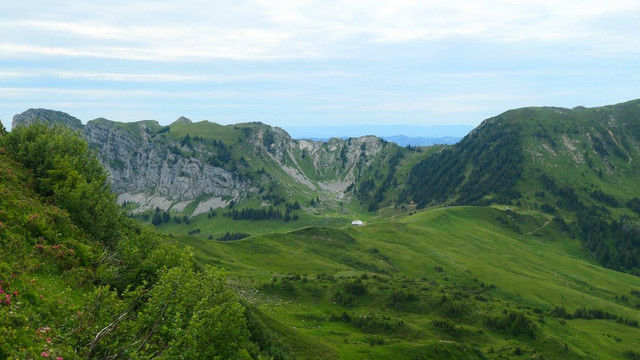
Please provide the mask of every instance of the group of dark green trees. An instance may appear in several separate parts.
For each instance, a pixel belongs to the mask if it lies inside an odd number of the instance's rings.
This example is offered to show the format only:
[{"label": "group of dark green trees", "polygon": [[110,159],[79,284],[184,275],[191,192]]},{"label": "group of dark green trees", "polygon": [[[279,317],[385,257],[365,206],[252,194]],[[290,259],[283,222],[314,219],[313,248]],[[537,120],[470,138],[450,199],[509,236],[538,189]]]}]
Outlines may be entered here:
[{"label": "group of dark green trees", "polygon": [[[602,265],[612,269],[639,274],[637,270],[640,264],[640,229],[635,220],[626,214],[615,218],[607,206],[616,208],[622,205],[616,198],[597,189],[588,193],[589,198],[593,199],[597,203],[590,203],[583,201],[576,190],[569,186],[558,186],[554,180],[543,173],[539,179],[547,193],[555,195],[558,199],[555,205],[542,204],[541,208],[546,212],[555,213],[556,207],[575,214],[575,221],[570,228],[561,217],[557,216],[555,220],[569,233],[580,238],[584,246],[595,258]],[[635,198],[627,201],[627,206],[634,211]]]},{"label": "group of dark green trees", "polygon": [[503,125],[504,119],[496,119],[491,122],[482,125],[482,131],[474,131],[455,146],[448,148],[425,159],[412,168],[408,180],[408,188],[402,197],[413,200],[420,209],[431,204],[452,201],[456,204],[483,204],[481,200],[487,195],[492,195],[495,202],[504,203],[520,195],[512,189],[522,174],[522,163],[523,157],[520,142],[518,124]]},{"label": "group of dark green trees", "polygon": [[279,220],[287,222],[298,220],[299,216],[293,212],[288,206],[283,216],[282,211],[271,206],[267,208],[245,208],[239,209],[235,208],[223,213],[223,216],[231,218],[234,220],[248,220],[252,221],[271,220]]}]

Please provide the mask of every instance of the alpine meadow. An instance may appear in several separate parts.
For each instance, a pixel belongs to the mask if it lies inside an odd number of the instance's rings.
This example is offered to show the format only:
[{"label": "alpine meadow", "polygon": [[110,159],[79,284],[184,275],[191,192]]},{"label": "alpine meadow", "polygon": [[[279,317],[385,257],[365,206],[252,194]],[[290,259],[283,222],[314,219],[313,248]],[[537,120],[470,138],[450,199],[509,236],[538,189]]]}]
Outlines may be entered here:
[{"label": "alpine meadow", "polygon": [[[372,136],[325,141],[293,140],[284,130],[255,122],[225,126],[205,121],[194,123],[184,118],[164,127],[153,121],[120,123],[98,118],[84,125],[68,114],[40,109],[16,115],[11,133],[2,130],[0,161],[0,216],[2,289],[0,358],[112,358],[375,359],[630,358],[640,358],[639,204],[640,197],[640,100],[596,108],[522,108],[486,120],[457,144],[404,148]],[[363,219],[363,226],[351,226],[352,219]]]},{"label": "alpine meadow", "polygon": [[4,1],[0,20],[0,360],[618,360],[640,360],[640,0],[446,0],[165,1],[161,0],[62,1]]}]

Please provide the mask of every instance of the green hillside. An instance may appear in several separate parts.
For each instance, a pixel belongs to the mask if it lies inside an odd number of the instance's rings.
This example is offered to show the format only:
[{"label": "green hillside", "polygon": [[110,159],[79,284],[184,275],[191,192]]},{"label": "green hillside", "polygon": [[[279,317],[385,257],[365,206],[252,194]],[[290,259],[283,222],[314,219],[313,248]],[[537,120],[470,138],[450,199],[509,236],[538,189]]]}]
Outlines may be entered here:
[{"label": "green hillside", "polygon": [[155,358],[246,359],[276,356],[288,358],[289,350],[263,323],[260,316],[241,305],[237,296],[227,288],[225,274],[218,269],[197,264],[190,253],[152,231],[141,227],[125,217],[106,183],[106,174],[84,141],[70,130],[35,125],[18,129],[7,135],[0,128],[0,359],[55,359],[124,358],[147,359]]},{"label": "green hillside", "polygon": [[[180,239],[196,249],[196,257],[203,262],[222,266],[231,273],[240,295],[284,327],[336,350],[336,358],[350,359],[365,358],[518,358],[520,352],[523,356],[550,359],[589,358],[623,358],[626,352],[640,347],[640,309],[640,278],[599,267],[581,249],[579,241],[567,237],[544,215],[529,215],[488,207],[454,207],[424,211],[401,220],[354,228],[307,228],[287,233],[258,236],[232,242]],[[324,358],[314,351],[292,348],[302,358]]]},{"label": "green hillside", "polygon": [[640,136],[640,99],[620,104],[597,108],[526,108],[508,111],[496,117],[486,120],[459,143],[425,159],[412,168],[407,181],[408,189],[404,194],[404,199],[414,201],[421,207],[443,204],[465,204],[486,205],[491,203],[514,205],[521,209],[539,211],[552,215],[567,233],[582,240],[583,244],[601,264],[611,268],[638,274],[640,239],[638,235],[638,215],[640,211]]},{"label": "green hillside", "polygon": [[[362,228],[313,227],[282,233],[274,233],[231,242],[218,242],[187,236],[179,240],[195,247],[200,261],[221,265],[237,276],[238,292],[276,322],[310,336],[335,349],[339,358],[386,358],[403,354],[408,358],[506,358],[524,356],[539,358],[635,358],[640,339],[637,325],[640,305],[638,277],[602,268],[598,265],[637,274],[639,239],[637,210],[639,137],[640,100],[613,106],[593,109],[525,108],[511,111],[488,120],[457,145],[424,150],[409,157],[391,154],[379,163],[364,170],[353,194],[362,204],[370,203],[378,215]],[[408,216],[400,208],[413,213],[411,204],[433,208]],[[313,358],[315,353],[293,348],[302,358]],[[473,204],[477,207],[440,207],[452,204]],[[260,228],[260,224],[245,225]]]},{"label": "green hillside", "polygon": [[435,156],[427,158],[414,167],[409,178],[410,189],[407,196],[421,206],[443,202],[472,203],[503,202],[509,200],[531,200],[536,192],[543,191],[549,187],[539,178],[544,175],[560,183],[576,187],[597,188],[621,201],[639,195],[640,189],[635,185],[640,178],[640,99],[620,104],[592,109],[582,108],[568,109],[543,107],[511,110],[486,120],[459,143],[442,151]]}]

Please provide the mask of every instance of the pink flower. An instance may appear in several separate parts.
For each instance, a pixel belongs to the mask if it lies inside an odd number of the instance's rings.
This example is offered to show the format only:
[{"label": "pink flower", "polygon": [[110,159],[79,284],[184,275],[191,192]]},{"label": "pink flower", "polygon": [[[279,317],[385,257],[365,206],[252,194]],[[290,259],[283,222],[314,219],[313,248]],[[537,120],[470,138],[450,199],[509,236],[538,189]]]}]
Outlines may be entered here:
[{"label": "pink flower", "polygon": [[56,357],[56,360],[63,360],[63,358],[61,357]]},{"label": "pink flower", "polygon": [[14,291],[13,294],[15,296],[16,296],[20,293],[18,291]]},{"label": "pink flower", "polygon": [[41,356],[46,357],[50,357],[50,354],[46,353],[48,352],[43,351],[41,354]]},{"label": "pink flower", "polygon": [[52,341],[53,340],[49,337],[47,337],[46,340],[47,343],[51,343]]}]

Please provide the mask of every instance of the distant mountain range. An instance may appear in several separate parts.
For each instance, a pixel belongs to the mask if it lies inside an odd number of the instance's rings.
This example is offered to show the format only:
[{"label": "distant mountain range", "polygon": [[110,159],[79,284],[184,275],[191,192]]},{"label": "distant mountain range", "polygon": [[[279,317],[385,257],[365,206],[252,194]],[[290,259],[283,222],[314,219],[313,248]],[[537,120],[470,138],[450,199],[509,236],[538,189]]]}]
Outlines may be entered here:
[{"label": "distant mountain range", "polygon": [[[432,126],[410,125],[345,125],[343,126],[286,126],[285,129],[294,139],[328,139],[334,137],[345,138],[372,135],[383,138],[395,137],[399,135],[414,138],[440,139],[446,137],[461,138],[467,135],[475,127],[470,125],[436,125]],[[422,140],[417,140],[416,145],[413,143],[406,143],[415,147]]]},{"label": "distant mountain range", "polygon": [[[443,145],[452,145],[460,141],[462,137],[447,136],[443,137],[432,138],[426,137],[410,137],[403,135],[397,135],[393,136],[385,136],[381,137],[384,141],[392,142],[400,146],[404,147],[411,146],[415,147],[420,146]],[[331,139],[329,138],[320,138],[312,137],[310,138],[298,138],[301,140],[305,139],[308,140],[325,142]],[[343,140],[346,140],[350,137],[339,137]]]},{"label": "distant mountain range", "polygon": [[395,136],[383,136],[382,138],[387,141],[393,142],[399,145],[404,147],[409,146],[420,146],[443,145],[451,145],[456,143],[460,141],[462,137],[447,136],[434,138],[422,137],[410,137],[403,135],[397,135]]}]

